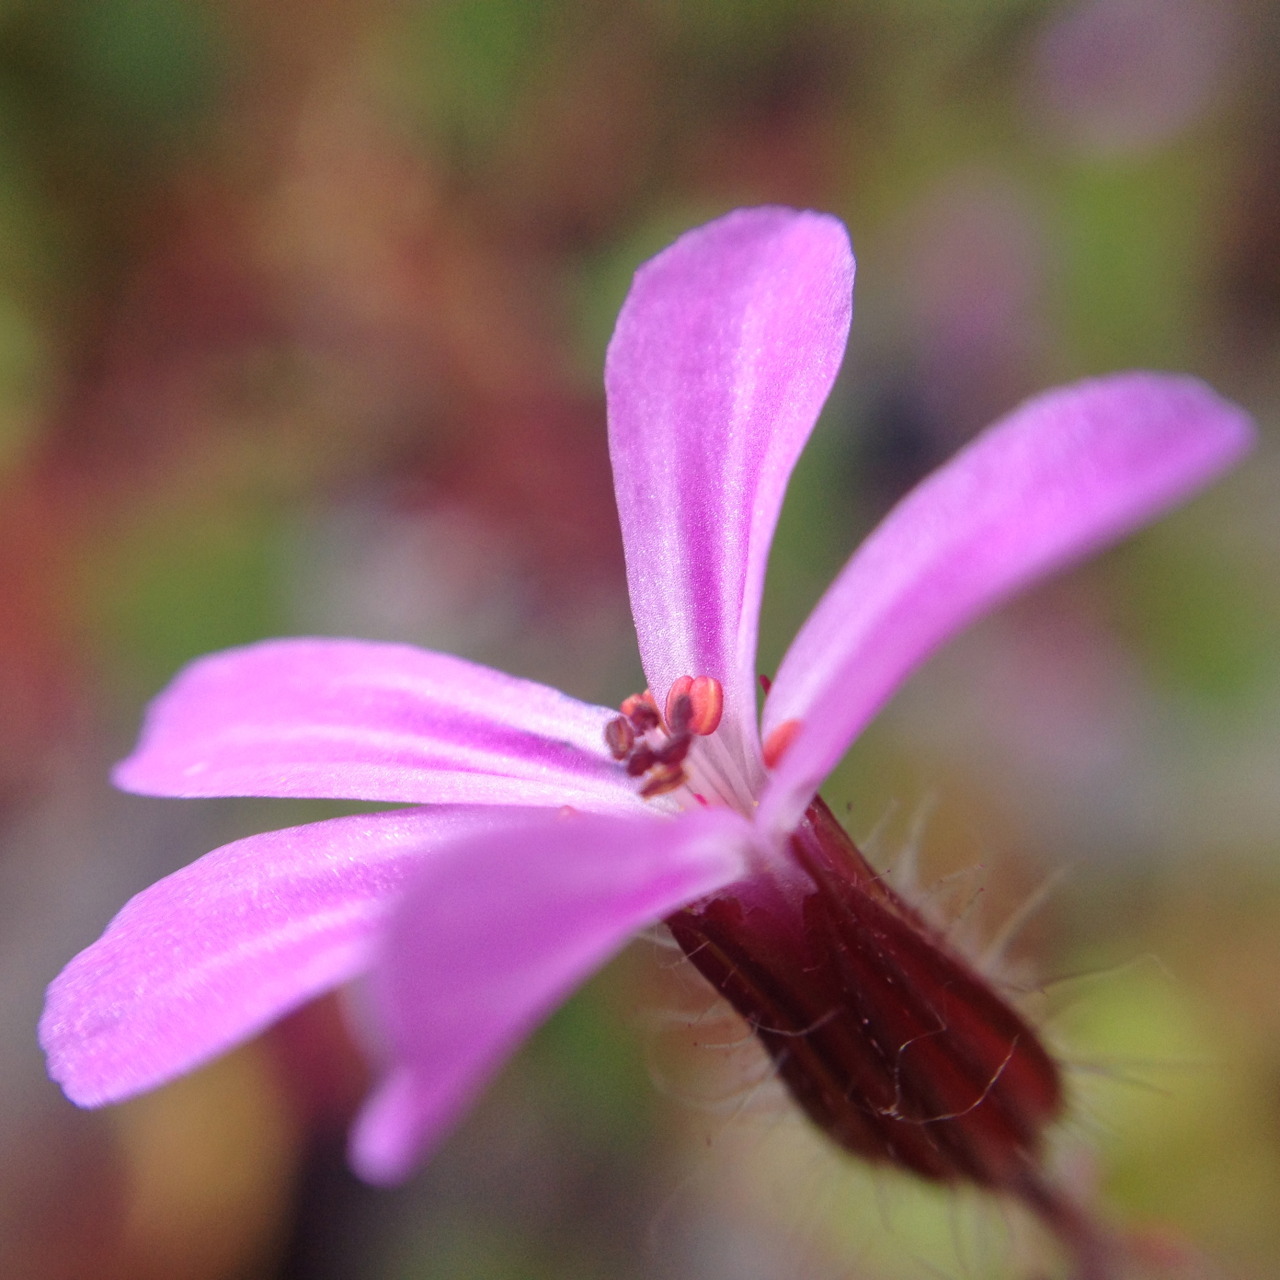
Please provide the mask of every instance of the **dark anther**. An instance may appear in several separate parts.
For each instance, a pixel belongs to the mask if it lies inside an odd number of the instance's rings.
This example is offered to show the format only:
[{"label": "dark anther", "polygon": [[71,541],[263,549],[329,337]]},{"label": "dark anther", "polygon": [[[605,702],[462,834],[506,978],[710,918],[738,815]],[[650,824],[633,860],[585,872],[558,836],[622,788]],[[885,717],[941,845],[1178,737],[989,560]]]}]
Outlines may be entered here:
[{"label": "dark anther", "polygon": [[660,726],[661,718],[650,694],[630,695],[621,705],[622,714],[629,720],[638,735]]},{"label": "dark anther", "polygon": [[671,733],[676,736],[681,736],[688,733],[693,713],[693,703],[691,697],[685,692],[669,700],[668,711],[668,725]]},{"label": "dark anther", "polygon": [[677,765],[682,763],[688,755],[693,740],[692,735],[686,733],[681,736],[672,738],[666,743],[654,749],[654,755],[657,762],[666,765]]},{"label": "dark anther", "polygon": [[636,742],[636,733],[630,721],[624,717],[619,716],[609,722],[606,726],[604,734],[607,747],[614,759],[620,761],[626,759]]},{"label": "dark anther", "polygon": [[642,788],[640,793],[643,798],[648,799],[676,790],[686,782],[686,776],[683,769],[678,765],[670,764],[663,764],[656,769]]}]

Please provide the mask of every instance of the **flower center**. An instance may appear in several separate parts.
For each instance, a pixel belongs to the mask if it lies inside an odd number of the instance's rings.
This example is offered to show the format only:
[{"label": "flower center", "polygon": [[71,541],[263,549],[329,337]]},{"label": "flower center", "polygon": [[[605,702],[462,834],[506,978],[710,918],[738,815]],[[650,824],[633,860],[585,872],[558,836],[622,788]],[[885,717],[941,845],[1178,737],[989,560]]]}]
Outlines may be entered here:
[{"label": "flower center", "polygon": [[605,742],[613,758],[624,764],[628,775],[644,779],[640,794],[647,799],[666,794],[689,783],[686,761],[695,738],[714,734],[723,714],[723,691],[720,682],[712,676],[684,676],[675,679],[668,693],[664,718],[650,691],[628,697],[620,706],[621,714],[605,726]]}]

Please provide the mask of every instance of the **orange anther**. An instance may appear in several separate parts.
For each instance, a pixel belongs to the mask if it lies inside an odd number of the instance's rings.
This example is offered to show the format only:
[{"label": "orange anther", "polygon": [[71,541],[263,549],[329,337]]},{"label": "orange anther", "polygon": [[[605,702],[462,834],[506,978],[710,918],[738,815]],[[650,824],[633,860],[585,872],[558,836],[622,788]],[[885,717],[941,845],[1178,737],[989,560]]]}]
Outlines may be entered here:
[{"label": "orange anther", "polygon": [[692,680],[688,693],[693,708],[688,728],[692,733],[702,736],[710,735],[716,730],[722,717],[724,700],[722,686],[716,678],[708,676],[699,676]]},{"label": "orange anther", "polygon": [[702,736],[712,734],[720,723],[723,711],[723,691],[719,680],[709,676],[690,677],[686,675],[677,678],[670,687],[666,703],[666,721],[671,732],[678,735],[687,732]]},{"label": "orange anther", "polygon": [[775,768],[794,740],[802,726],[803,722],[797,719],[793,719],[784,722],[771,731],[763,743],[763,755],[766,768]]}]

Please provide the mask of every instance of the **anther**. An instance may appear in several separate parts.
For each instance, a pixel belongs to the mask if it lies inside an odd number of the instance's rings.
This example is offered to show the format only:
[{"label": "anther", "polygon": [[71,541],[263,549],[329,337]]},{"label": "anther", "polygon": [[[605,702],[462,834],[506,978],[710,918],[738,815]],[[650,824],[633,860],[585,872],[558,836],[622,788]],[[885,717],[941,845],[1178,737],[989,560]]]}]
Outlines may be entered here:
[{"label": "anther", "polygon": [[650,799],[673,791],[684,785],[687,780],[686,774],[679,764],[665,764],[658,767],[641,789],[640,793],[643,799]]},{"label": "anther", "polygon": [[693,677],[685,675],[676,678],[670,686],[667,696],[665,710],[667,724],[672,733],[682,733],[687,729],[689,720],[692,715],[692,701],[689,695],[693,684]]},{"label": "anther", "polygon": [[670,734],[677,737],[687,736],[690,732],[689,728],[693,713],[692,699],[687,694],[681,694],[673,698],[668,698],[667,717],[667,723]]},{"label": "anther", "polygon": [[719,680],[710,676],[691,677],[686,675],[674,680],[668,692],[666,707],[666,720],[673,733],[691,732],[700,736],[711,735],[719,725],[723,711],[723,690]]},{"label": "anther", "polygon": [[674,791],[690,782],[683,764],[691,752],[694,736],[713,733],[720,722],[724,698],[719,682],[710,676],[693,677],[680,676],[668,690],[663,717],[650,690],[629,697],[621,704],[621,714],[605,724],[604,741],[611,756],[622,765],[628,776],[643,780],[639,795],[648,799]]},{"label": "anther", "polygon": [[621,705],[621,712],[630,722],[638,735],[658,727],[661,721],[657,706],[650,691],[646,690],[643,694],[628,696]]},{"label": "anther", "polygon": [[614,759],[620,761],[626,759],[635,743],[636,739],[635,731],[630,721],[622,715],[612,720],[606,725],[604,733],[606,745]]},{"label": "anther", "polygon": [[688,695],[693,705],[689,728],[695,735],[706,736],[715,732],[722,718],[724,698],[721,684],[716,678],[709,676],[700,676],[693,679]]},{"label": "anther", "polygon": [[656,761],[664,765],[673,765],[682,763],[687,756],[692,744],[692,735],[685,733],[670,739],[653,750]]},{"label": "anther", "polygon": [[646,744],[642,743],[635,747],[626,764],[626,771],[629,776],[638,777],[645,773],[659,761],[653,749]]},{"label": "anther", "polygon": [[792,744],[803,724],[799,718],[785,721],[772,730],[765,739],[762,747],[764,762],[767,768],[775,768]]}]

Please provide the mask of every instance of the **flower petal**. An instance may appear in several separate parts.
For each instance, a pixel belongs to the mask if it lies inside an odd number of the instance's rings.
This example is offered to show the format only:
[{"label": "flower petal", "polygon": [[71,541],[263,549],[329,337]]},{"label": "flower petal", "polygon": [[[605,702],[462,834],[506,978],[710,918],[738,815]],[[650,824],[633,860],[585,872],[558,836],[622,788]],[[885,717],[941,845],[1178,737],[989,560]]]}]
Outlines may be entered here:
[{"label": "flower petal", "polygon": [[409,874],[440,843],[521,821],[522,811],[464,806],[359,815],[253,836],[222,847],[141,892],[120,911],[100,939],[71,961],[50,987],[39,1031],[51,1075],[77,1105],[92,1106],[117,1101],[169,1080],[242,1041],[305,1000],[352,977],[368,964],[373,935]]},{"label": "flower petal", "polygon": [[686,235],[640,269],[620,315],[606,361],[610,443],[632,605],[646,675],[661,707],[671,681],[682,675],[713,675],[724,685],[726,713],[722,735],[739,736],[738,750],[758,769],[754,664],[758,616],[767,556],[787,481],[838,371],[849,330],[854,263],[844,227],[831,217],[779,208],[741,210]]},{"label": "flower petal", "polygon": [[353,1134],[351,1159],[358,1173],[374,1183],[399,1181],[445,1131],[520,1039],[583,978],[618,950],[635,932],[743,874],[749,824],[728,809],[693,811],[673,820],[638,820],[577,814],[537,820],[520,833],[497,833],[458,844],[423,868],[389,924],[381,957],[372,974],[374,1007],[381,1010],[391,1056],[391,1069],[366,1105]]},{"label": "flower petal", "polygon": [[115,769],[114,780],[122,789],[156,795],[320,797],[398,802],[569,805],[590,809],[639,810],[637,789],[606,751],[602,730],[614,712],[581,703],[553,689],[449,656],[408,646],[347,640],[293,639],[266,642],[205,657],[187,667],[151,705],[138,748]]},{"label": "flower petal", "polygon": [[802,628],[780,666],[763,713],[764,741],[799,723],[761,802],[760,820],[780,830],[792,824],[848,745],[914,668],[942,642],[1019,587],[1124,535],[1215,477],[1247,451],[1254,435],[1248,416],[1195,379],[1148,373],[1125,373],[1062,387],[1034,398],[990,428],[903,499],[855,553]]}]

